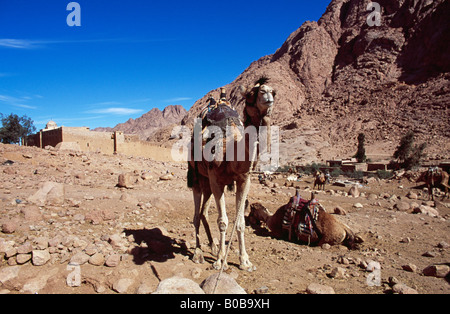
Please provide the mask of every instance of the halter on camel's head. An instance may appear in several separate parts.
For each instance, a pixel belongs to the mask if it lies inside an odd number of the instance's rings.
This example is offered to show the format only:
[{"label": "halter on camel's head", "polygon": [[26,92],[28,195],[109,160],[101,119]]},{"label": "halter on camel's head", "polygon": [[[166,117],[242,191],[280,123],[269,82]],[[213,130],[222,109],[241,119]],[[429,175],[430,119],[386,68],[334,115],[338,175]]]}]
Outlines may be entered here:
[{"label": "halter on camel's head", "polygon": [[272,112],[274,100],[276,93],[271,87],[267,84],[269,80],[267,77],[262,77],[256,81],[254,86],[246,89],[242,86],[240,88],[241,93],[245,99],[246,105],[244,112],[245,118],[245,125],[249,124],[249,119],[253,119],[256,115],[261,121],[260,125],[267,125],[267,123],[270,123],[270,117]]}]

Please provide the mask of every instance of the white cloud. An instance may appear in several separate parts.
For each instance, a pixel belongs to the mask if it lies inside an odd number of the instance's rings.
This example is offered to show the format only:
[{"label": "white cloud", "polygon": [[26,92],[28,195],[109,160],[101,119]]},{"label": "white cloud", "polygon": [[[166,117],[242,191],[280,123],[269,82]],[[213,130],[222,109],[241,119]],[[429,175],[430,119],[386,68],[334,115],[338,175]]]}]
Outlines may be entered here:
[{"label": "white cloud", "polygon": [[5,95],[0,95],[0,101],[3,102],[7,103],[11,103],[19,101],[19,99],[17,98]]},{"label": "white cloud", "polygon": [[32,98],[28,96],[26,96],[19,98],[11,96],[5,95],[0,95],[0,103],[4,103],[10,106],[12,106],[27,109],[37,109],[37,107],[24,104],[26,102],[32,100]]},{"label": "white cloud", "polygon": [[135,43],[145,43],[152,42],[156,43],[159,42],[172,41],[177,40],[169,38],[163,39],[141,39],[119,38],[101,38],[93,39],[71,40],[36,40],[22,39],[0,38],[0,47],[10,48],[15,49],[33,49],[45,47],[46,45],[57,44],[74,44],[107,43],[126,43],[130,44]]},{"label": "white cloud", "polygon": [[141,109],[124,108],[120,108],[112,107],[113,108],[97,109],[91,110],[84,112],[86,113],[103,114],[122,115],[130,115],[140,113],[144,111]]},{"label": "white cloud", "polygon": [[18,39],[0,39],[0,47],[12,48],[19,49],[28,49],[37,48],[39,45],[39,41],[28,40]]},{"label": "white cloud", "polygon": [[82,117],[73,117],[69,118],[63,117],[58,117],[49,116],[45,117],[39,117],[34,121],[35,125],[40,125],[44,126],[51,120],[56,122],[58,126],[63,126],[67,124],[77,123],[81,121],[100,119],[104,117],[100,116]]},{"label": "white cloud", "polygon": [[168,103],[179,102],[191,100],[193,99],[190,97],[175,97],[177,98],[173,98],[164,100],[164,102]]},{"label": "white cloud", "polygon": [[101,102],[88,105],[92,107],[105,106],[114,106],[121,105],[121,103],[120,102],[112,101],[109,101],[105,102]]},{"label": "white cloud", "polygon": [[14,106],[26,109],[32,109],[34,110],[38,108],[34,106],[32,106],[21,104],[14,104]]},{"label": "white cloud", "polygon": [[0,104],[2,103],[11,106],[19,108],[35,110],[39,108],[26,103],[32,101],[33,99],[34,98],[29,96],[15,97],[7,95],[0,95]]}]

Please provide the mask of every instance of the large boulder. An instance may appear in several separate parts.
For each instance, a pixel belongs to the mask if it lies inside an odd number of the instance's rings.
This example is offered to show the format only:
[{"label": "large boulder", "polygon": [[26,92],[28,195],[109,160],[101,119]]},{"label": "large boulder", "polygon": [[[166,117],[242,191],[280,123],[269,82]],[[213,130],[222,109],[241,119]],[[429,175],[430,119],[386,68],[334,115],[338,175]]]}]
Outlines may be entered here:
[{"label": "large boulder", "polygon": [[[245,290],[236,282],[234,278],[225,273],[222,273],[219,280],[215,294],[246,294]],[[212,275],[203,281],[200,286],[206,294],[212,294],[216,285],[219,273],[217,273]]]},{"label": "large boulder", "polygon": [[201,289],[199,285],[192,280],[176,276],[164,280],[160,282],[156,291],[152,294],[205,294],[205,292]]},{"label": "large boulder", "polygon": [[134,173],[128,172],[130,173],[124,173],[119,175],[118,179],[118,183],[117,186],[121,188],[123,188],[132,189],[136,183],[137,179]]}]

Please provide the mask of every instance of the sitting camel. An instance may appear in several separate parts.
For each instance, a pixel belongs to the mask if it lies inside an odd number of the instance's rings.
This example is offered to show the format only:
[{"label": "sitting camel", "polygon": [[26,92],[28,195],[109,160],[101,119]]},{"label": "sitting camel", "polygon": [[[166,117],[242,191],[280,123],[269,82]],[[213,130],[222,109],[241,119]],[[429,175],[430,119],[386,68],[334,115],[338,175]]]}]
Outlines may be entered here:
[{"label": "sitting camel", "polygon": [[325,174],[318,171],[317,171],[315,175],[315,177],[314,186],[313,188],[314,190],[317,184],[318,187],[320,191],[321,186],[323,191],[324,189],[325,191],[326,178]]},{"label": "sitting camel", "polygon": [[[297,190],[297,195],[291,198],[287,204],[282,206],[273,214],[260,203],[255,203],[250,205],[251,211],[249,215],[249,220],[251,224],[264,222],[269,229],[272,235],[276,238],[286,238],[290,241],[298,240],[300,242],[322,245],[326,243],[332,245],[343,244],[350,248],[355,248],[357,243],[362,243],[363,239],[355,234],[349,227],[341,222],[334,216],[326,212],[324,208],[314,198],[309,201],[305,200],[300,197],[299,190]],[[310,219],[311,215],[316,219]]]},{"label": "sitting camel", "polygon": [[449,198],[448,191],[450,187],[449,175],[446,171],[438,169],[437,167],[431,167],[427,171],[423,172],[415,182],[425,182],[427,186],[429,195],[429,199],[434,200],[433,189],[439,186],[443,186],[445,193],[442,199],[443,201],[447,195]]}]

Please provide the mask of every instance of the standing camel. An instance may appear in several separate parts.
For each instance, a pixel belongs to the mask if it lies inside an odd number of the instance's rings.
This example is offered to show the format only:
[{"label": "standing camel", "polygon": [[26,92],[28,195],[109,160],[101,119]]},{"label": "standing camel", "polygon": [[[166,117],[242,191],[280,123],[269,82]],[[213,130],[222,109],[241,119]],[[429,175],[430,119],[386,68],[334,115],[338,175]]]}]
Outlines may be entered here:
[{"label": "standing camel", "polygon": [[323,190],[325,190],[326,178],[325,174],[320,172],[321,171],[317,171],[315,175],[315,177],[314,186],[313,188],[314,190],[317,184],[318,187],[320,191],[321,186]]},{"label": "standing camel", "polygon": [[[234,156],[229,156],[227,143],[227,152],[222,160],[207,161],[202,153],[202,160],[195,160],[195,140],[191,144],[190,153],[191,157],[188,166],[188,184],[193,190],[194,203],[195,209],[194,222],[196,237],[196,247],[193,259],[194,263],[204,263],[204,257],[201,248],[199,235],[200,221],[204,225],[213,254],[217,254],[217,260],[212,266],[216,269],[227,268],[225,238],[228,225],[228,219],[226,211],[224,190],[226,186],[236,183],[236,230],[238,235],[240,258],[240,269],[252,271],[253,267],[245,248],[244,237],[245,221],[244,216],[245,204],[250,187],[250,173],[255,166],[256,146],[257,142],[254,138],[250,141],[251,136],[245,136],[245,132],[242,138],[234,137],[231,142],[234,147]],[[274,101],[275,91],[267,84],[268,78],[262,78],[248,89],[241,87],[241,93],[245,100],[244,115],[244,127],[254,127],[258,132],[261,125],[270,128],[271,116]],[[215,249],[208,221],[208,212],[211,194],[214,196],[219,213],[217,221],[220,233],[219,248]],[[243,143],[245,150],[245,158],[237,158],[239,149]]]},{"label": "standing camel", "polygon": [[433,167],[422,173],[416,181],[417,182],[425,182],[427,186],[429,195],[429,199],[434,200],[434,196],[433,192],[434,188],[440,185],[444,187],[445,194],[442,199],[443,201],[447,195],[448,198],[448,191],[450,187],[449,174],[445,171]]}]

